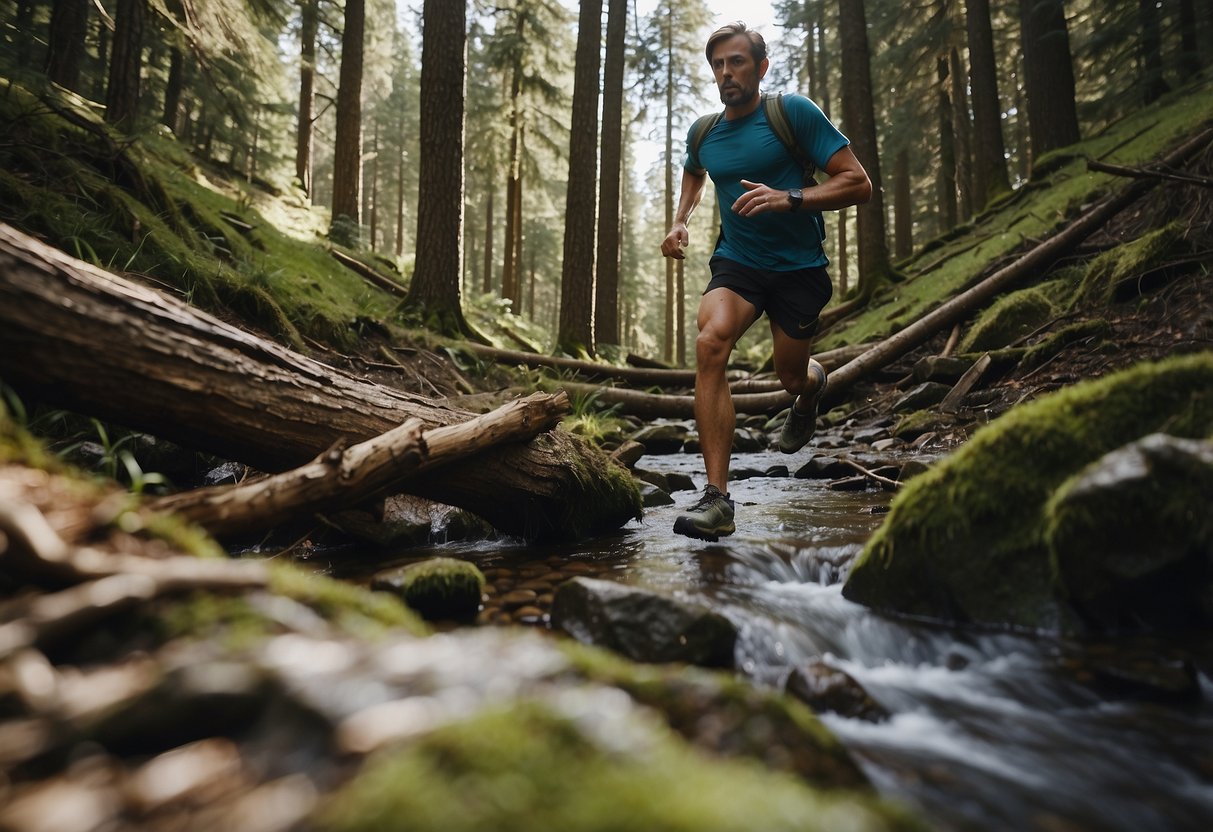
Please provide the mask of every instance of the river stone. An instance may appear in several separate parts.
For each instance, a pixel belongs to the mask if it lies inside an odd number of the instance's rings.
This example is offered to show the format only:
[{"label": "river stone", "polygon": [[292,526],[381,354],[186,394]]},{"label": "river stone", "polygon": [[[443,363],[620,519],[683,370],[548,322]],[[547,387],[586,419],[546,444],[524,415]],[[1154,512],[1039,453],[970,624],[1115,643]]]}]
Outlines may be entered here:
[{"label": "river stone", "polygon": [[690,432],[687,426],[682,424],[671,423],[651,425],[632,435],[629,439],[641,443],[648,454],[659,455],[677,453],[682,447]]},{"label": "river stone", "polygon": [[889,437],[889,430],[885,427],[869,427],[855,431],[851,438],[855,443],[870,444]]},{"label": "river stone", "polygon": [[834,457],[822,456],[815,456],[797,470],[795,477],[801,479],[831,479],[849,476],[855,473],[854,469]]},{"label": "river stone", "polygon": [[753,467],[738,467],[731,470],[729,474],[729,481],[735,481],[744,480],[766,476],[763,470]]},{"label": "river stone", "polygon": [[486,578],[473,563],[453,558],[433,558],[396,569],[379,573],[371,580],[372,589],[394,593],[426,620],[472,620],[478,612]]},{"label": "river stone", "polygon": [[698,489],[692,478],[686,474],[675,472],[670,472],[666,476],[669,487],[669,491],[672,493],[684,491],[696,491]]},{"label": "river stone", "polygon": [[764,472],[764,476],[772,478],[785,478],[790,476],[790,471],[787,465],[781,464],[777,464],[767,468]]},{"label": "river stone", "polygon": [[1107,454],[1062,486],[1048,506],[1047,543],[1070,600],[1083,616],[1102,627],[1122,629],[1143,624],[1163,627],[1213,623],[1213,609],[1206,604],[1213,581],[1213,440],[1195,441],[1155,433]]},{"label": "river stone", "polygon": [[666,491],[651,483],[642,481],[639,487],[641,495],[642,505],[647,508],[673,504],[675,501]]},{"label": "river stone", "polygon": [[928,408],[940,403],[950,391],[951,386],[935,382],[925,382],[912,389],[894,403],[892,407],[894,412],[907,413]]},{"label": "river stone", "polygon": [[645,446],[641,443],[630,439],[625,441],[617,448],[611,452],[611,457],[618,462],[629,468],[633,467],[645,453]]},{"label": "river stone", "polygon": [[768,442],[765,435],[747,428],[740,428],[735,430],[731,449],[736,453],[749,453],[758,452],[766,449]]},{"label": "river stone", "polygon": [[825,712],[836,713],[847,717],[877,722],[887,718],[889,713],[871,698],[859,683],[851,676],[840,670],[830,667],[820,660],[815,660],[807,664],[793,669],[785,684],[785,691],[790,695],[806,703],[817,713]]},{"label": "river stone", "polygon": [[893,437],[876,440],[871,443],[872,449],[878,453],[882,453],[900,445],[905,444],[903,440]]},{"label": "river stone", "polygon": [[666,474],[661,473],[644,469],[637,468],[633,470],[633,475],[639,480],[649,483],[666,492],[671,491]]},{"label": "river stone", "polygon": [[734,662],[734,649],[738,634],[735,625],[725,617],[699,604],[663,596],[654,592],[609,581],[579,577],[562,584],[556,591],[551,611],[551,624],[581,642],[614,650],[633,660],[652,663],[681,662],[703,666],[731,668]]},{"label": "river stone", "polygon": [[917,459],[911,459],[903,463],[897,478],[899,482],[905,482],[916,476],[929,470],[930,466],[926,463]]}]

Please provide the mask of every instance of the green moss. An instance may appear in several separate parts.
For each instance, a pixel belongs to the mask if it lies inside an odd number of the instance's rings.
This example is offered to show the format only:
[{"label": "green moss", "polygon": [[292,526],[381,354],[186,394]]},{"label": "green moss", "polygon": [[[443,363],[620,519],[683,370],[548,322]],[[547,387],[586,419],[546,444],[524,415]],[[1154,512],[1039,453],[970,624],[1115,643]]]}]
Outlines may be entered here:
[{"label": "green moss", "polygon": [[1111,326],[1105,318],[1074,322],[1051,334],[1045,339],[1029,348],[1024,353],[1019,365],[1026,370],[1036,368],[1055,356],[1068,346],[1089,339],[1100,339],[1111,333]]},{"label": "green moss", "polygon": [[460,620],[473,618],[479,610],[485,579],[481,571],[473,563],[453,558],[431,558],[405,567],[390,575],[376,577],[372,585],[374,589],[395,593],[411,608],[428,620],[453,619]]},{"label": "green moss", "polygon": [[185,597],[163,602],[163,611],[151,620],[159,638],[166,642],[177,639],[221,641],[228,649],[241,650],[249,648],[274,631],[275,626],[243,597],[198,592]]},{"label": "green moss", "polygon": [[579,672],[594,682],[620,688],[638,702],[652,708],[663,717],[668,725],[686,740],[711,753],[758,760],[772,769],[790,772],[816,786],[835,788],[867,788],[869,783],[839,741],[802,702],[776,692],[755,687],[749,682],[728,674],[679,666],[634,664],[611,652],[569,641],[561,643],[561,649]]},{"label": "green moss", "polygon": [[[867,796],[829,795],[815,792],[790,777],[767,773],[751,763],[707,760],[656,726],[628,720],[634,731],[609,734],[591,729],[603,716],[584,721],[560,715],[538,703],[519,703],[511,708],[438,729],[409,746],[377,757],[319,814],[318,827],[325,830],[396,830],[452,832],[492,829],[498,832],[668,830],[869,830],[918,828],[910,819]],[[618,722],[629,718],[623,715],[607,715]]]},{"label": "green moss", "polygon": [[1078,470],[1104,454],[1146,434],[1159,431],[1187,437],[1203,437],[1213,431],[1213,352],[1138,366],[1100,380],[1081,384],[1014,409],[983,429],[951,457],[911,481],[893,500],[889,515],[856,562],[844,588],[846,597],[877,608],[949,619],[1056,629],[1063,625],[1066,614],[1059,604],[1044,538],[1044,507],[1054,490]]},{"label": "green moss", "polygon": [[[582,447],[578,453],[569,455],[571,470],[579,486],[575,495],[568,495],[559,531],[562,537],[579,538],[617,529],[626,518],[639,518],[643,516],[643,505],[638,484],[629,471],[611,460],[606,454],[583,440],[575,438],[571,439]],[[550,435],[540,435],[533,442],[551,442]]]},{"label": "green moss", "polygon": [[1111,301],[1117,286],[1121,281],[1140,276],[1173,255],[1182,251],[1187,224],[1175,222],[1149,233],[1131,242],[1120,245],[1101,254],[1089,264],[1086,275],[1074,297],[1074,301],[1083,300],[1107,303]]},{"label": "green moss", "polygon": [[1006,347],[1037,329],[1055,316],[1056,309],[1046,293],[1035,287],[1008,293],[981,313],[962,341],[961,348],[963,352],[991,350]]},{"label": "green moss", "polygon": [[305,604],[346,631],[362,637],[378,637],[390,630],[401,629],[411,634],[420,635],[427,631],[425,625],[398,598],[306,571],[291,564],[272,562],[270,586],[272,591]]}]

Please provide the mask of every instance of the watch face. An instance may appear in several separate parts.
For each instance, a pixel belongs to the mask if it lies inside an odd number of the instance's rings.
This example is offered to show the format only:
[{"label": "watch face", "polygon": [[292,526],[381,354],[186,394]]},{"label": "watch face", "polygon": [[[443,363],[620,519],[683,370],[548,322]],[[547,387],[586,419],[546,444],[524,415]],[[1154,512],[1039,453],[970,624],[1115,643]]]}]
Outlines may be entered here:
[{"label": "watch face", "polygon": [[795,212],[799,209],[803,198],[802,189],[794,188],[788,191],[788,196],[791,207],[791,211]]}]

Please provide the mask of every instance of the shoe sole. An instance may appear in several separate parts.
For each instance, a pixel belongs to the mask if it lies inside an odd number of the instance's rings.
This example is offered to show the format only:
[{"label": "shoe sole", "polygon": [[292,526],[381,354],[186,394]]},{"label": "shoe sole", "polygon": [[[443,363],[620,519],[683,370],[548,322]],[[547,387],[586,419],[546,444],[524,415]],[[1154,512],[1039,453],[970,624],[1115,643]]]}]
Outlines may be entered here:
[{"label": "shoe sole", "polygon": [[713,542],[718,541],[720,537],[730,535],[735,532],[735,524],[730,524],[726,527],[722,527],[710,530],[704,530],[697,527],[687,518],[680,517],[675,520],[673,528],[674,533],[693,538]]}]

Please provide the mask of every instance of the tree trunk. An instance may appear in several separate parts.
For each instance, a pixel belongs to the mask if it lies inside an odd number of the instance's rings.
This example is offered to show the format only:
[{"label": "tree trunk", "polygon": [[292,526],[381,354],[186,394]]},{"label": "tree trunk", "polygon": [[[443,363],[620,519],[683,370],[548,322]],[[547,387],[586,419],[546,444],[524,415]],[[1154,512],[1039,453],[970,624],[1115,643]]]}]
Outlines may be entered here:
[{"label": "tree trunk", "polygon": [[142,43],[146,11],[143,0],[118,0],[106,95],[106,120],[122,132],[129,132],[133,130],[138,112],[142,63]]},{"label": "tree trunk", "polygon": [[370,159],[370,184],[368,196],[369,231],[370,237],[369,247],[373,251],[378,249],[378,223],[379,145],[378,123],[376,122],[373,129]]},{"label": "tree trunk", "polygon": [[844,122],[856,155],[865,168],[872,185],[872,196],[868,202],[857,207],[858,227],[858,295],[863,298],[870,297],[877,285],[887,279],[892,272],[889,259],[878,144],[872,90],[868,38],[863,0],[839,0],[839,35],[842,66],[842,87]]},{"label": "tree trunk", "polygon": [[848,208],[843,208],[838,211],[837,255],[839,299],[845,298],[849,289],[849,263],[848,240]]},{"label": "tree trunk", "polygon": [[[674,214],[673,133],[674,100],[673,49],[672,39],[673,23],[673,4],[668,4],[664,32],[666,56],[666,86],[664,177],[664,230],[668,231],[672,227]],[[675,267],[673,258],[664,258],[665,272],[664,342],[663,357],[667,363],[674,361],[675,323]]]},{"label": "tree trunk", "polygon": [[1163,77],[1163,68],[1159,14],[1156,0],[1138,0],[1138,18],[1141,31],[1140,38],[1140,48],[1142,68],[1143,104],[1147,105],[1155,101],[1171,89]]},{"label": "tree trunk", "polygon": [[464,192],[463,155],[467,33],[466,26],[466,3],[443,0],[426,0],[424,7],[424,28],[420,97],[420,193],[425,195],[425,210],[417,210],[416,267],[405,304],[442,332],[472,334],[462,314],[460,286]]},{"label": "tree trunk", "polygon": [[957,205],[955,138],[952,118],[951,87],[947,79],[950,72],[948,60],[941,56],[937,58],[938,99],[937,103],[938,111],[940,162],[936,182],[941,235],[957,225],[958,220]]},{"label": "tree trunk", "polygon": [[408,481],[455,460],[463,459],[505,442],[524,442],[555,427],[570,408],[567,396],[533,394],[468,421],[423,432],[421,420],[411,419],[398,427],[346,449],[331,448],[306,465],[286,472],[233,485],[200,488],[144,503],[144,513],[172,512],[204,528],[215,537],[228,537],[272,529],[296,518],[319,512],[331,513],[377,497],[406,490]]},{"label": "tree trunk", "polygon": [[365,0],[346,0],[336,111],[336,129],[333,154],[333,191],[331,207],[332,220],[335,225],[343,218],[354,226],[361,226],[362,168],[362,122],[361,101],[365,32]]},{"label": "tree trunk", "polygon": [[184,66],[183,56],[181,50],[175,46],[170,48],[170,63],[164,97],[164,106],[162,118],[162,123],[176,134],[180,131],[181,94],[183,85]]},{"label": "tree trunk", "polygon": [[15,39],[17,43],[17,66],[29,66],[32,62],[31,45],[37,41],[33,34],[33,23],[35,7],[33,0],[17,0],[14,21],[14,28],[18,35]]},{"label": "tree trunk", "polygon": [[1198,46],[1199,42],[1197,14],[1194,0],[1179,0],[1180,53],[1178,63],[1180,76],[1184,78],[1191,77],[1200,71],[1201,65],[1201,52]]},{"label": "tree trunk", "polygon": [[1028,114],[1029,137],[1033,164],[1049,151],[1076,143],[1081,139],[1077,118],[1073,69],[1068,33],[1062,0],[1019,0],[1024,77]]},{"label": "tree trunk", "polygon": [[966,86],[966,76],[957,48],[952,48],[949,53],[949,74],[952,87],[953,122],[956,141],[956,175],[958,199],[958,214],[965,221],[973,215],[973,208],[971,176],[972,164],[972,129],[969,115],[968,98]]},{"label": "tree trunk", "polygon": [[[76,260],[8,227],[0,224],[0,374],[24,395],[163,436],[183,445],[274,472],[302,464],[339,441],[359,442],[381,434],[412,417],[432,428],[464,422],[473,415],[432,400],[369,383],[232,327],[179,301]],[[507,533],[544,538],[569,538],[616,528],[639,512],[639,498],[630,480],[612,471],[602,453],[567,433],[556,431],[528,443],[495,448],[416,480],[410,490],[429,499],[469,509]]]},{"label": "tree trunk", "polygon": [[[506,220],[502,276],[501,297],[509,302],[510,310],[516,313],[521,312],[521,296],[519,288],[521,261],[517,246],[521,236],[520,231],[521,215],[519,193],[521,186],[522,164],[522,106],[521,95],[522,73],[521,58],[517,57],[512,67],[510,93],[511,110],[510,123],[511,129],[506,197]],[[521,39],[524,31],[523,17],[519,14],[515,16],[515,37]]]},{"label": "tree trunk", "polygon": [[609,0],[604,74],[600,185],[594,314],[595,340],[597,345],[620,344],[619,309],[620,225],[623,114],[622,109],[626,43],[627,0]]},{"label": "tree trunk", "polygon": [[894,175],[895,257],[899,259],[909,258],[913,251],[913,214],[908,149],[902,148],[896,155],[894,163]]},{"label": "tree trunk", "polygon": [[296,176],[303,191],[311,197],[312,193],[312,171],[314,120],[315,52],[319,21],[319,0],[302,0],[300,7],[301,21],[300,44],[300,79],[296,144]]},{"label": "tree trunk", "polygon": [[966,0],[966,21],[970,67],[974,131],[973,204],[978,213],[993,199],[1010,191],[1001,121],[1002,110],[998,93],[996,61],[994,50],[989,0]]},{"label": "tree trunk", "polygon": [[677,260],[675,264],[675,281],[676,319],[675,333],[676,341],[676,350],[675,359],[678,366],[686,366],[685,295],[685,260]]},{"label": "tree trunk", "polygon": [[599,75],[601,64],[601,34],[602,0],[581,0],[575,63],[562,270],[560,323],[557,338],[557,349],[575,354],[579,352],[594,354],[594,293],[595,217],[597,202],[597,163]]},{"label": "tree trunk", "polygon": [[406,153],[404,143],[404,127],[403,118],[401,118],[399,134],[400,144],[399,151],[396,158],[396,193],[395,240],[394,252],[397,258],[402,256],[404,248],[405,206],[405,179]]},{"label": "tree trunk", "polygon": [[484,237],[483,270],[481,290],[485,295],[492,292],[493,283],[492,279],[494,260],[494,224],[495,220],[494,211],[494,205],[495,189],[491,181],[486,189],[485,204],[485,228]]},{"label": "tree trunk", "polygon": [[81,61],[85,54],[85,44],[88,26],[89,0],[55,0],[52,7],[48,37],[48,51],[46,65],[46,73],[50,81],[72,91],[83,92],[79,88]]}]

